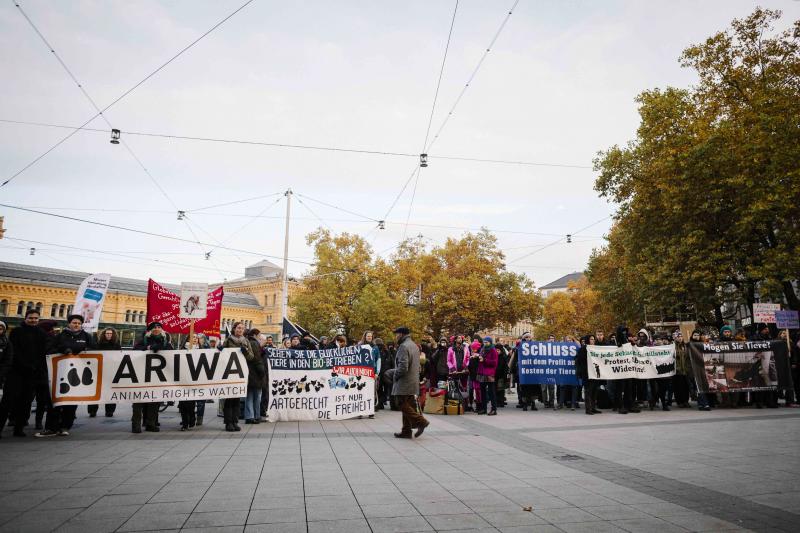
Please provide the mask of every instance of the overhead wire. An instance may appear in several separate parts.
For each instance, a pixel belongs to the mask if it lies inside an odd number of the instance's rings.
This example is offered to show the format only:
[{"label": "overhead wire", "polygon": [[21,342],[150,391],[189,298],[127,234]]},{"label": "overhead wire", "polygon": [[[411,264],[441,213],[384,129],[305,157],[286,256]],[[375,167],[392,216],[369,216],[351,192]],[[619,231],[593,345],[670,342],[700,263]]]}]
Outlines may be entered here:
[{"label": "overhead wire", "polygon": [[186,213],[192,212],[193,213],[218,207],[226,206],[253,201],[261,199],[264,199],[276,196],[283,195],[283,191],[271,194],[246,198],[238,200],[216,204],[211,205],[194,209],[186,210]]},{"label": "overhead wire", "polygon": [[[246,2],[221,20],[158,67],[130,88],[83,123],[80,128],[84,127],[130,94],[203,39],[212,32],[255,0],[247,0]],[[80,129],[76,128],[44,152],[4,181],[0,184],[0,188],[4,187],[28,169],[37,163],[79,131]],[[33,25],[29,18],[24,12],[21,7],[18,0],[11,0],[27,20]],[[37,31],[47,45],[46,40],[37,29]],[[51,52],[55,54],[55,51],[51,48]]]},{"label": "overhead wire", "polygon": [[[23,242],[48,246],[53,246],[67,250],[80,251],[130,259],[139,261],[143,259],[147,261],[155,262],[161,264],[183,267],[198,270],[204,270],[209,271],[217,269],[192,265],[159,259],[158,257],[146,258],[132,256],[114,251],[103,250],[81,247],[71,246],[58,243],[53,243],[35,240],[17,238],[13,237],[6,237],[3,239],[19,242]],[[155,255],[161,255],[161,252],[146,252]],[[236,271],[225,271],[234,274],[239,274],[242,272]],[[45,250],[54,253],[60,252],[58,250]],[[40,252],[39,247],[35,251]],[[141,265],[147,263],[137,263]],[[128,252],[132,254],[137,252]]]},{"label": "overhead wire", "polygon": [[[6,204],[0,203],[0,207],[6,208],[72,221],[138,234],[179,242],[190,243],[197,242],[190,239],[157,233],[144,230],[96,221],[63,215]],[[262,257],[282,260],[283,256],[278,256],[220,245],[218,248],[230,251]],[[309,265],[314,265],[314,263],[290,258],[287,261]],[[208,246],[215,246],[208,243],[200,242],[201,245]]]},{"label": "overhead wire", "polygon": [[329,230],[333,233],[333,228],[324,220],[320,217],[298,196],[297,199],[300,204],[307,210],[323,225]]},{"label": "overhead wire", "polygon": [[370,221],[378,223],[380,220],[372,218],[361,213],[356,212],[348,210],[339,206],[334,205],[311,197],[307,195],[299,193],[294,193],[296,196],[304,198],[320,204],[352,215],[357,216]]},{"label": "overhead wire", "polygon": [[[435,111],[444,71],[458,8],[459,2],[456,0],[454,6],[453,13],[444,51],[441,65],[431,109],[424,140],[420,154],[427,152],[425,149],[427,145],[431,127],[433,122]],[[421,173],[420,169],[417,170],[414,185],[407,215],[406,222],[403,233],[403,241],[406,238],[408,225],[412,212],[416,194],[419,177]]]},{"label": "overhead wire", "polygon": [[425,150],[429,152],[439,138],[442,132],[452,116],[467,90],[470,86],[478,72],[482,66],[486,58],[501,34],[518,4],[520,0],[515,0],[491,41],[472,72],[466,83],[460,92],[436,133]]},{"label": "overhead wire", "polygon": [[512,265],[527,257],[534,255],[563,241],[567,240],[567,235],[573,236],[602,222],[612,217],[612,215],[608,215],[576,231],[569,234],[566,234],[562,237],[533,251],[519,257],[509,262],[508,264]]},{"label": "overhead wire", "polygon": [[[376,155],[392,156],[419,159],[419,154],[407,152],[367,150],[329,146],[301,145],[282,143],[273,143],[249,140],[242,140],[154,133],[120,130],[126,136],[140,136],[178,140],[262,146],[280,148],[288,148]],[[592,169],[593,166],[516,160],[507,160],[461,156],[428,154],[428,160],[448,160],[526,166],[583,169]],[[94,128],[0,118],[0,123],[77,130],[85,132],[109,134],[109,129]]]},{"label": "overhead wire", "polygon": [[[88,92],[85,87],[77,78],[57,51],[54,46],[50,43],[31,18],[25,11],[17,0],[13,0],[20,13],[44,44],[50,51],[70,78],[77,86],[86,99],[109,128],[114,128],[108,118],[104,113],[109,106],[102,110]],[[129,144],[123,138],[119,141],[133,158],[166,200],[178,211],[178,206],[145,165]],[[209,259],[209,256],[200,244],[199,239],[192,228],[186,220],[186,225],[190,232],[197,242],[203,254]],[[220,277],[222,273],[218,268],[215,261],[212,259],[212,265],[219,270]]]}]

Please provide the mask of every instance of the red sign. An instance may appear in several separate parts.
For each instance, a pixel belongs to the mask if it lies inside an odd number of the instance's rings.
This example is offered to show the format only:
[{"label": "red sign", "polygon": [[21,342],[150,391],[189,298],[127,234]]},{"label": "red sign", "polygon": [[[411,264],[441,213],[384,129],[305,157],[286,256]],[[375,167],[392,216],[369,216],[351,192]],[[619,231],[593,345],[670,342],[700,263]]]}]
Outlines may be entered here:
[{"label": "red sign", "polygon": [[[157,321],[162,324],[164,331],[169,333],[188,334],[190,329],[190,319],[180,318],[180,296],[150,279],[148,285],[147,308],[147,322]],[[204,334],[208,336],[219,336],[223,294],[223,287],[221,286],[207,294],[207,314],[205,319],[198,319],[195,323],[195,332]]]}]

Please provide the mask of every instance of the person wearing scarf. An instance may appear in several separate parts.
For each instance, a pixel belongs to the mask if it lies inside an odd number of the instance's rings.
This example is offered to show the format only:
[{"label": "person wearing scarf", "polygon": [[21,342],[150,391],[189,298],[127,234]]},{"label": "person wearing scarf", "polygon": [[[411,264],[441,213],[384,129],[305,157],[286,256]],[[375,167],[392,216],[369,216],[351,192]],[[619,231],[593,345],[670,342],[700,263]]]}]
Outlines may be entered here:
[{"label": "person wearing scarf", "polygon": [[[222,348],[239,348],[244,355],[246,360],[253,360],[255,356],[252,351],[252,347],[248,339],[244,336],[245,328],[243,322],[238,322],[233,325],[232,334],[226,338]],[[229,432],[241,431],[238,421],[240,406],[240,398],[228,398],[224,400],[223,409],[224,416],[225,430]]]},{"label": "person wearing scarf", "polygon": [[[480,384],[481,398],[479,414],[496,415],[497,403],[495,385],[496,372],[498,360],[498,352],[494,346],[492,338],[488,336],[483,339],[483,346],[479,354],[478,361],[478,366],[476,379]],[[488,401],[491,400],[492,406],[492,410],[487,412]]]}]

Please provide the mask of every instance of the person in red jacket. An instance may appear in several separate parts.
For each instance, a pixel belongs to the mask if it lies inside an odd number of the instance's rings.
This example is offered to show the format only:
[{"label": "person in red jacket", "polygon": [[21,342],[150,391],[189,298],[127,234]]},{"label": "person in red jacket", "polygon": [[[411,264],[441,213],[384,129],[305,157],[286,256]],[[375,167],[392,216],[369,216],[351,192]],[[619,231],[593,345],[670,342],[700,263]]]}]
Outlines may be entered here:
[{"label": "person in red jacket", "polygon": [[[483,339],[483,344],[478,359],[477,380],[480,384],[481,396],[480,409],[477,414],[497,415],[496,384],[495,382],[498,359],[498,353],[494,346],[492,338],[488,336]],[[488,401],[491,400],[492,408],[487,414]]]}]

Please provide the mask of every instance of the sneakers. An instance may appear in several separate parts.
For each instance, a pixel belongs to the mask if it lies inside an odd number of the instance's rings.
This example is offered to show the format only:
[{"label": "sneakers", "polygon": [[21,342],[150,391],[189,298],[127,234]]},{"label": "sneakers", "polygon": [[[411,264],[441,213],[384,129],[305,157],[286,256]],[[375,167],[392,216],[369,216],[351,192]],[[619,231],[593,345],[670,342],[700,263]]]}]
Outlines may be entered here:
[{"label": "sneakers", "polygon": [[65,429],[62,429],[58,431],[57,436],[68,436],[70,435],[69,431]]},{"label": "sneakers", "polygon": [[38,438],[42,438],[53,437],[58,436],[59,432],[54,431],[50,430],[44,430],[40,432],[39,432],[34,435],[34,437]]}]

